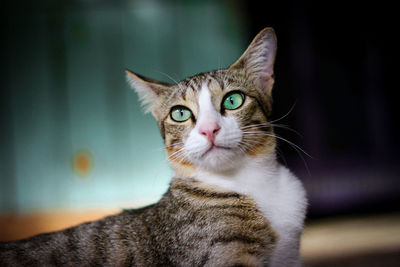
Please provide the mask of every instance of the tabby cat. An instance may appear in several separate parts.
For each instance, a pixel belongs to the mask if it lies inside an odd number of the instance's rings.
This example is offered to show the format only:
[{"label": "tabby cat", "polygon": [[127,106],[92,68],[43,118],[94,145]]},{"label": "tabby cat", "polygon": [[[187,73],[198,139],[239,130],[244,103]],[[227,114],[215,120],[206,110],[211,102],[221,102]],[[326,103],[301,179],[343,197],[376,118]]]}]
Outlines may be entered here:
[{"label": "tabby cat", "polygon": [[128,81],[137,92],[143,102],[156,118],[165,144],[168,160],[174,171],[174,176],[167,191],[158,203],[140,209],[126,210],[119,214],[96,221],[82,224],[62,231],[44,234],[23,240],[0,244],[0,266],[300,266],[299,244],[305,215],[306,201],[305,192],[299,180],[287,169],[277,162],[275,153],[276,141],[271,120],[271,92],[274,82],[273,66],[276,52],[276,38],[273,29],[265,28],[255,38],[243,55],[229,68],[203,73],[171,85],[146,78],[127,70]]}]

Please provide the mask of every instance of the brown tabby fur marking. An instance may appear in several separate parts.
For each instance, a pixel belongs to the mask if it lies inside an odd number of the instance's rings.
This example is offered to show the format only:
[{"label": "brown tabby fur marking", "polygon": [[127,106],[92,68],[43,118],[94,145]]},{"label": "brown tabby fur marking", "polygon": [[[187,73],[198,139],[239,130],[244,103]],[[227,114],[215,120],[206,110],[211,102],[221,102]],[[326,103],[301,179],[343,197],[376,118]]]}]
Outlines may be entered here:
[{"label": "brown tabby fur marking", "polygon": [[272,251],[275,242],[276,236],[269,226],[268,222],[259,212],[254,202],[248,197],[232,192],[224,191],[214,187],[209,187],[193,180],[183,180],[175,177],[172,182],[169,190],[157,204],[136,210],[127,210],[115,216],[107,217],[101,220],[84,224],[58,232],[36,236],[30,239],[7,243],[0,243],[0,266],[187,266],[260,266],[259,256],[265,255],[265,251]]}]

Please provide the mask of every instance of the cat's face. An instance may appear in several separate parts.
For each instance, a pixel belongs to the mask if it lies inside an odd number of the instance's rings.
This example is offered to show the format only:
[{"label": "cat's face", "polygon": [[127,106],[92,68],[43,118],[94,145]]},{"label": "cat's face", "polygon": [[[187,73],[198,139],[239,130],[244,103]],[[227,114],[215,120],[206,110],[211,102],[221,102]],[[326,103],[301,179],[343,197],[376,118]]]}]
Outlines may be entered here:
[{"label": "cat's face", "polygon": [[159,121],[160,127],[164,132],[166,148],[169,160],[174,167],[193,167],[224,171],[233,168],[244,155],[256,156],[263,153],[271,152],[274,148],[271,136],[272,128],[266,127],[267,119],[267,111],[261,107],[267,107],[269,103],[259,102],[259,91],[251,84],[247,84],[240,75],[234,71],[224,70],[199,75],[181,82],[163,103],[162,113]]},{"label": "cat's face", "polygon": [[268,119],[271,109],[271,91],[273,83],[273,73],[272,68],[275,55],[276,45],[275,35],[272,30],[267,28],[262,31],[254,40],[242,57],[228,69],[205,73],[186,79],[175,85],[168,85],[159,83],[134,74],[128,71],[128,79],[139,94],[144,102],[150,104],[150,108],[157,120],[164,140],[169,162],[177,173],[185,176],[189,175],[199,168],[214,171],[227,171],[235,168],[243,157],[255,157],[274,153],[275,147],[275,141],[272,128],[268,123]]}]

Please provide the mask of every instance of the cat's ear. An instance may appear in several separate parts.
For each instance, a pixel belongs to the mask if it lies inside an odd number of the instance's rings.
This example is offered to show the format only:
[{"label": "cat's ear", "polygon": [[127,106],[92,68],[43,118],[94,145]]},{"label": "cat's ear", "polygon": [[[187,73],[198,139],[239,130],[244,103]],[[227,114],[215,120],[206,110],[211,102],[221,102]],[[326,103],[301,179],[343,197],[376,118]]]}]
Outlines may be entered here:
[{"label": "cat's ear", "polygon": [[130,85],[137,93],[142,104],[145,108],[145,113],[152,112],[156,116],[154,108],[160,95],[170,86],[164,83],[159,82],[145,77],[135,73],[127,69],[125,70],[126,74],[127,80]]},{"label": "cat's ear", "polygon": [[270,95],[271,93],[274,82],[274,76],[273,67],[275,59],[277,44],[276,36],[274,30],[271,28],[264,28],[253,40],[247,49],[243,54],[229,69],[244,69],[246,76],[253,80],[256,84],[258,86],[262,89],[265,94]]}]

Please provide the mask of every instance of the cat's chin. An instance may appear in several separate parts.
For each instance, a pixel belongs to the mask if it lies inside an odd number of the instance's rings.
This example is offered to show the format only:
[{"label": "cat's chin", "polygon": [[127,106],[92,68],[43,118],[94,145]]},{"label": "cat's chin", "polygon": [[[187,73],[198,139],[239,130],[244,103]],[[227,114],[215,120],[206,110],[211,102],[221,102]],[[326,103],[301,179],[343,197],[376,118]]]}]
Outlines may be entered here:
[{"label": "cat's chin", "polygon": [[214,155],[214,157],[216,153],[228,153],[223,151],[231,150],[231,148],[230,147],[226,147],[217,145],[211,145],[209,149],[206,151],[205,152],[201,157],[202,158],[206,157],[210,155]]},{"label": "cat's chin", "polygon": [[202,156],[194,160],[194,164],[199,168],[217,172],[222,171],[226,171],[234,168],[241,153],[235,149],[229,147],[225,147],[216,145],[212,145],[208,150],[204,152]]}]

